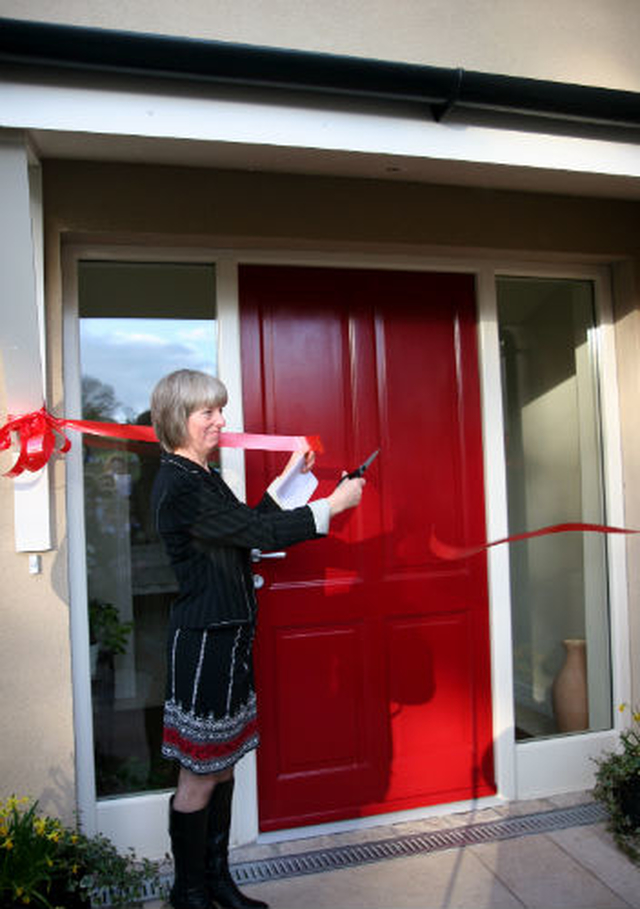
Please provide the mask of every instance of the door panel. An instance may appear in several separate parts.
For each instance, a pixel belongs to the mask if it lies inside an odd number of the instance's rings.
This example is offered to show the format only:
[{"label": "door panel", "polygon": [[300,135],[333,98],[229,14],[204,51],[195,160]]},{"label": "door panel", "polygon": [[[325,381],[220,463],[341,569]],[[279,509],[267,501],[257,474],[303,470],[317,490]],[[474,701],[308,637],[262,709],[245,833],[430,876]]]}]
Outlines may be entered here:
[{"label": "door panel", "polygon": [[[470,666],[465,660],[470,649],[469,632],[469,616],[463,612],[434,615],[429,618],[392,623],[388,643],[390,670],[388,683],[393,749],[392,773],[387,797],[398,798],[409,796],[419,791],[422,767],[429,767],[429,773],[422,781],[425,796],[434,791],[440,791],[444,802],[448,792],[453,799],[461,784],[471,785],[471,769],[470,756],[465,744],[472,740],[472,712]],[[451,742],[457,743],[457,748],[451,749]]]},{"label": "door panel", "polygon": [[[363,763],[365,752],[363,729],[358,708],[362,702],[363,652],[360,630],[356,628],[300,628],[293,630],[284,629],[278,633],[275,651],[279,670],[275,689],[279,694],[279,721],[278,740],[281,744],[280,773],[291,775],[321,766],[334,769]],[[291,685],[291,678],[304,679],[304,685]],[[309,702],[314,704],[314,712],[308,710]],[[314,666],[313,674],[308,673],[308,666]]]},{"label": "door panel", "polygon": [[[285,562],[259,566],[267,581],[261,593],[257,664],[262,743],[258,756],[261,829],[266,830],[469,798],[493,791],[486,563],[482,555],[461,563],[442,563],[430,556],[428,541],[432,525],[442,538],[476,542],[484,537],[482,458],[473,278],[469,276],[364,270],[247,266],[240,269],[244,403],[248,431],[321,434],[326,450],[318,462],[319,495],[328,495],[343,468],[352,468],[379,446],[382,454],[370,469],[362,507],[334,521],[329,538],[290,549]],[[249,501],[255,500],[282,464],[282,457],[250,451],[247,455]]]}]

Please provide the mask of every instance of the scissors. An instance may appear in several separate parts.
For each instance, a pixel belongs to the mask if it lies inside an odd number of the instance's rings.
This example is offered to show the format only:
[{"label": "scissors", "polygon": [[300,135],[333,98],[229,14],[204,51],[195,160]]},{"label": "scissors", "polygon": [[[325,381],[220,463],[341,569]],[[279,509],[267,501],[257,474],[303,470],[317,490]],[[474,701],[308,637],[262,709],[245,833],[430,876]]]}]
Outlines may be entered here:
[{"label": "scissors", "polygon": [[337,485],[338,485],[344,480],[362,477],[368,468],[378,455],[380,450],[381,449],[377,449],[358,467],[340,478]]}]

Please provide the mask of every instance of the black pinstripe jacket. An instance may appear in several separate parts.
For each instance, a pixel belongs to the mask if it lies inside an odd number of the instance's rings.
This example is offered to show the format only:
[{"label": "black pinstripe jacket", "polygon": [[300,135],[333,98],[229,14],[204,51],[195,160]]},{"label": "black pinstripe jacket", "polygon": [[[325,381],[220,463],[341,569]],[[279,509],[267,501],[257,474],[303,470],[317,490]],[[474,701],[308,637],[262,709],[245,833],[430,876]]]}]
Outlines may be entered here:
[{"label": "black pinstripe jacket", "polygon": [[307,506],[284,511],[267,494],[254,509],[240,502],[216,471],[207,470],[188,459],[175,454],[163,453],[152,493],[152,505],[157,529],[163,540],[178,582],[179,594],[172,611],[172,625],[192,628],[253,622],[257,608],[250,561],[250,549],[275,550],[318,536],[312,510]]}]

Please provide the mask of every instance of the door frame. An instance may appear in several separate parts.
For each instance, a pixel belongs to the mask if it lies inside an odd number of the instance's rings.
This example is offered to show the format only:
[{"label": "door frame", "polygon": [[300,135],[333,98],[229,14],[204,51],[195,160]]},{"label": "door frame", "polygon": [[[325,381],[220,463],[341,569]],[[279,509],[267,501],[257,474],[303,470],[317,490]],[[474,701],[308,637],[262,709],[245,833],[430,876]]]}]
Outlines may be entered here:
[{"label": "door frame", "polygon": [[[202,262],[216,265],[219,373],[229,390],[230,402],[225,412],[229,431],[243,431],[238,265],[267,264],[474,273],[478,311],[478,344],[483,438],[487,539],[498,539],[508,534],[506,482],[496,290],[496,275],[587,279],[593,281],[595,289],[604,462],[604,481],[608,522],[624,525],[621,442],[610,270],[607,266],[577,264],[572,260],[548,264],[520,257],[475,258],[471,253],[387,255],[378,253],[273,251],[230,248],[127,245],[113,244],[70,244],[62,249],[63,333],[66,416],[80,416],[80,376],[77,301],[77,263],[81,259]],[[622,720],[615,710],[613,730],[516,744],[514,726],[509,558],[507,547],[495,547],[487,552],[493,714],[497,795],[480,799],[304,828],[304,835],[335,833],[485,807],[520,798],[530,798],[590,787],[593,777],[592,757],[614,745]],[[67,514],[74,514],[74,522],[67,521],[74,719],[76,739],[76,782],[81,823],[88,832],[101,830],[123,848],[133,846],[141,854],[159,858],[168,850],[166,815],[169,792],[135,795],[137,811],[131,812],[131,797],[96,801],[89,657],[81,446],[78,436],[67,457]],[[628,701],[630,688],[625,540],[611,536],[607,537],[610,595],[613,704]],[[240,761],[232,843],[269,842],[300,838],[301,829],[263,834],[259,832],[256,756],[254,751]],[[244,456],[240,450],[226,449],[222,452],[223,475],[241,498],[244,494]]]}]

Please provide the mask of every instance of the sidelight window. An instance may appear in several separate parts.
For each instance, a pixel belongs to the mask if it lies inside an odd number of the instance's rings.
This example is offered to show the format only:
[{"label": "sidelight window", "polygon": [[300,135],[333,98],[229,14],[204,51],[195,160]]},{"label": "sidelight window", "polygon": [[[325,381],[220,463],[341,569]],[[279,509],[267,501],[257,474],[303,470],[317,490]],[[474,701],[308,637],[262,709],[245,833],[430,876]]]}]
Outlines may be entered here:
[{"label": "sidelight window", "polygon": [[[504,276],[497,283],[505,430],[509,531],[510,535],[565,522],[605,523],[594,287],[589,280],[563,280]],[[516,738],[521,740],[607,729],[611,724],[611,677],[607,562],[604,538],[600,534],[571,532],[535,538],[510,544],[510,557]]]},{"label": "sidelight window", "polygon": [[[96,788],[99,797],[173,787],[175,768],[159,757],[164,683],[165,632],[170,604],[175,595],[175,581],[154,528],[149,505],[150,492],[159,461],[158,444],[131,443],[85,436],[83,454],[84,496]],[[158,379],[174,369],[188,367],[216,373],[217,339],[214,268],[208,265],[81,261],[78,274],[83,418],[93,420],[148,425],[150,392]]]}]

